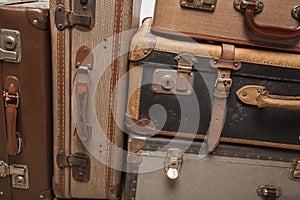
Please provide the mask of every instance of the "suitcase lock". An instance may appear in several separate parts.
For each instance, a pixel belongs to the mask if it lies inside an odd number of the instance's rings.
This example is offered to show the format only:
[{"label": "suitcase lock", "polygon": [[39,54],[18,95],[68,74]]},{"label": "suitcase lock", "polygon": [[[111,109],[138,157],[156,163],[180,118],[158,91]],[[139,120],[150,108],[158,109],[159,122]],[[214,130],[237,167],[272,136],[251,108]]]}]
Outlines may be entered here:
[{"label": "suitcase lock", "polygon": [[216,6],[217,0],[180,0],[180,3],[181,7],[195,9],[201,10],[214,11]]},{"label": "suitcase lock", "polygon": [[165,170],[166,174],[169,179],[174,180],[178,178],[179,177],[179,173],[181,169],[181,167],[183,163],[183,154],[182,150],[174,148],[170,148],[167,152],[167,153],[164,166],[165,166]]},{"label": "suitcase lock", "polygon": [[29,176],[28,169],[26,165],[16,165],[18,164],[9,165],[3,161],[0,161],[0,177],[4,178],[7,176],[11,176],[12,180],[12,186],[17,189],[29,189]]},{"label": "suitcase lock", "polygon": [[21,61],[21,52],[20,35],[19,31],[4,29],[0,29],[0,61],[4,60],[3,61],[15,63],[20,63]]}]

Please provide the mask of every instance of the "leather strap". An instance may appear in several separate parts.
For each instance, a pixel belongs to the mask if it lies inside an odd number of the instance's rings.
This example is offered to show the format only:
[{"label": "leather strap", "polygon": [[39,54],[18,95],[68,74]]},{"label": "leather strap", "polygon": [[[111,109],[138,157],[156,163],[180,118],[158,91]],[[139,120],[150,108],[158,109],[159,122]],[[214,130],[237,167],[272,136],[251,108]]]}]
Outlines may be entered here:
[{"label": "leather strap", "polygon": [[238,98],[244,103],[250,105],[254,105],[258,107],[259,108],[264,108],[279,109],[295,111],[300,111],[300,96],[285,96],[275,95],[269,94],[268,90],[263,86],[255,85],[248,85],[243,87],[236,92]]},{"label": "leather strap", "polygon": [[19,103],[19,96],[18,92],[19,88],[19,81],[17,77],[13,76],[8,76],[6,79],[6,88],[4,92],[3,91],[3,96],[5,101],[5,105],[6,109],[5,108],[6,116],[6,125],[7,131],[6,129],[7,138],[6,136],[7,148],[7,153],[10,155],[17,155],[18,152],[19,154],[20,148],[20,144],[18,144],[19,138],[18,140],[16,126],[17,128],[17,110]]},{"label": "leather strap", "polygon": [[241,63],[234,61],[235,48],[234,45],[222,44],[222,54],[220,59],[212,60],[211,66],[218,69],[218,74],[215,86],[214,96],[211,119],[208,134],[207,142],[209,151],[214,151],[219,142],[219,138],[220,138],[223,127],[224,119],[225,121],[225,116],[226,102],[229,95],[230,89],[232,83],[231,76],[231,70],[237,70],[241,68]]}]

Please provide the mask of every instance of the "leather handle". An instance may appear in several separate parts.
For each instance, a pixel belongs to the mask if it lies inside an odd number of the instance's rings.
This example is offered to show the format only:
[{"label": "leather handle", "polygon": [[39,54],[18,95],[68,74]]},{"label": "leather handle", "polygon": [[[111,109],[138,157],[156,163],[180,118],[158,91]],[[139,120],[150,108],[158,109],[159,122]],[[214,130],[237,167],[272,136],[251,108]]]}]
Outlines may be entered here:
[{"label": "leather handle", "polygon": [[19,144],[19,140],[17,136],[17,110],[19,103],[19,96],[18,92],[19,86],[19,81],[17,77],[13,76],[8,76],[6,79],[6,88],[4,92],[3,91],[3,96],[5,101],[5,105],[6,109],[5,108],[6,116],[6,131],[7,135],[6,139],[7,145],[7,151],[8,155],[16,155],[20,152],[21,144]]},{"label": "leather handle", "polygon": [[239,99],[244,103],[250,105],[254,105],[258,107],[259,108],[263,108],[280,109],[294,111],[300,111],[300,96],[287,96],[273,95],[269,94],[269,93],[265,87],[256,85],[247,85],[249,86],[245,86],[239,90],[236,93]]},{"label": "leather handle", "polygon": [[245,22],[249,29],[253,32],[262,36],[267,37],[278,39],[288,39],[300,36],[300,24],[298,27],[294,28],[281,27],[277,26],[264,25],[256,23],[255,19],[254,18],[255,14],[255,10],[257,7],[257,5],[255,1],[244,1],[245,13],[244,11]]}]

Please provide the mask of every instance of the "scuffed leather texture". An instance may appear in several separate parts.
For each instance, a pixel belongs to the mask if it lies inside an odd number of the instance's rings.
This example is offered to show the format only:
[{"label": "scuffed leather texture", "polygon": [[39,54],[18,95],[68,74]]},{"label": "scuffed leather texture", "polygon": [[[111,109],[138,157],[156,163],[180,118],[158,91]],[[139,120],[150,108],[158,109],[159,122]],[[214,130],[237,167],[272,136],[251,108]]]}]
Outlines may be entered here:
[{"label": "scuffed leather texture", "polygon": [[[21,63],[17,64],[6,62],[1,62],[2,80],[8,76],[14,76],[18,77],[20,84],[19,92],[21,97],[18,109],[17,124],[17,129],[22,136],[23,144],[21,153],[16,156],[11,156],[8,163],[6,152],[2,150],[3,143],[1,138],[0,160],[4,159],[7,163],[14,164],[22,164],[27,165],[29,172],[29,190],[14,189],[8,177],[0,179],[0,190],[4,190],[4,196],[0,196],[0,200],[13,199],[11,200],[20,199],[29,200],[40,199],[40,195],[44,195],[44,199],[51,199],[52,192],[43,193],[51,189],[52,166],[52,120],[51,89],[52,82],[51,79],[51,60],[50,29],[41,29],[31,25],[25,15],[35,15],[37,9],[41,11],[39,17],[44,19],[48,18],[49,7],[43,7],[48,4],[44,2],[44,5],[31,3],[27,7],[27,3],[10,6],[0,6],[0,28],[16,30],[20,31],[21,41],[22,59]],[[1,124],[5,114],[2,112],[3,102],[1,97]],[[10,191],[11,189],[11,198],[8,197]],[[1,127],[1,134],[5,132]],[[31,14],[32,7],[36,7],[32,12]],[[3,84],[0,90],[4,89]],[[2,187],[5,183],[6,188]]]},{"label": "scuffed leather texture", "polygon": [[[222,1],[217,1],[216,7],[213,12],[209,12],[201,10],[181,8],[178,0],[172,0],[168,1],[162,0],[157,0],[154,14],[153,31],[158,34],[179,35],[187,37],[231,43],[272,48],[293,51],[300,51],[300,37],[298,36],[293,38],[283,39],[276,39],[264,37],[256,34],[249,30],[244,20],[244,14],[234,9],[233,0]],[[291,11],[292,7],[299,4],[299,0],[291,0],[283,2],[279,0],[274,1],[263,1],[264,5],[264,10],[260,13],[255,15],[255,20],[258,24],[262,24],[266,26],[272,26],[289,27],[293,28],[299,26],[299,21],[295,19],[291,16]]]}]

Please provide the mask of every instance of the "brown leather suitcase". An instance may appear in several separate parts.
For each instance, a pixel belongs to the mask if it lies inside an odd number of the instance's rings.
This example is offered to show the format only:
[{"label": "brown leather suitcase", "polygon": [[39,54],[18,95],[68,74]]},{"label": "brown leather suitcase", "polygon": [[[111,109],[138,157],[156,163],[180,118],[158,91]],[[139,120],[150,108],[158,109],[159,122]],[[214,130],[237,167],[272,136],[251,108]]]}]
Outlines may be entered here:
[{"label": "brown leather suitcase", "polygon": [[132,0],[118,0],[114,1],[108,0],[101,1],[95,0],[84,1],[74,0],[56,0],[51,2],[51,14],[53,65],[53,76],[54,132],[54,169],[53,186],[54,192],[58,198],[116,199],[120,198],[121,177],[123,154],[120,150],[123,145],[123,134],[122,129],[125,106],[126,84],[116,86],[120,78],[127,70],[127,57],[131,34]]},{"label": "brown leather suitcase", "polygon": [[173,0],[169,1],[161,0],[157,0],[154,16],[153,28],[154,32],[175,35],[181,35],[198,39],[210,40],[238,44],[276,48],[291,51],[300,51],[300,4],[298,0],[289,0],[285,1],[277,0],[203,0]]},{"label": "brown leather suitcase", "polygon": [[299,108],[300,82],[300,55],[295,53],[280,52],[267,49],[253,49],[225,44],[200,43],[190,39],[181,40],[177,38],[165,38],[150,33],[151,19],[147,19],[136,35],[132,38],[130,60],[128,104],[126,122],[128,129],[140,135],[146,136],[159,135],[167,137],[186,138],[207,141],[209,150],[213,151],[220,141],[230,143],[264,146],[288,149],[300,150],[299,133],[300,129],[298,120],[300,116]]},{"label": "brown leather suitcase", "polygon": [[52,171],[52,113],[51,98],[52,94],[51,87],[52,83],[51,78],[51,52],[49,18],[49,2],[26,3],[26,1],[14,5],[12,1],[8,2],[13,5],[0,5],[0,14],[1,18],[0,23],[0,74],[1,79],[0,83],[0,87],[3,92],[3,98],[0,98],[0,181],[0,200],[15,200],[52,199],[51,185]]},{"label": "brown leather suitcase", "polygon": [[129,149],[125,193],[124,200],[150,200],[154,199],[161,200],[169,199],[174,200],[181,200],[183,199],[196,200],[202,199],[207,200],[214,200],[218,199],[227,200],[292,200],[299,199],[300,192],[299,187],[299,178],[294,178],[299,172],[299,155],[298,151],[281,150],[275,149],[251,147],[223,144],[211,155],[207,155],[202,151],[202,143],[182,140],[170,139],[159,137],[153,138],[138,137],[134,138],[130,138],[128,146]]}]

